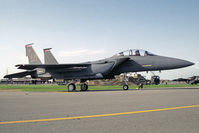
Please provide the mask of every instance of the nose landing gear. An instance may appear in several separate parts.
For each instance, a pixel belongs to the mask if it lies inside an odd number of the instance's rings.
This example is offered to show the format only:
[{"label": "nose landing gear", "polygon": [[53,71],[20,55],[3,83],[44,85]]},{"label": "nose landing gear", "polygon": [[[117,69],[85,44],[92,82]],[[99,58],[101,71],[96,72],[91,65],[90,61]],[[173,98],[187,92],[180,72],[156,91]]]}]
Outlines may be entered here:
[{"label": "nose landing gear", "polygon": [[127,73],[124,73],[124,79],[123,77],[125,84],[123,86],[123,90],[128,90],[129,88],[128,84],[129,78],[127,75]]},{"label": "nose landing gear", "polygon": [[129,86],[127,85],[123,85],[123,90],[128,90],[129,88]]}]

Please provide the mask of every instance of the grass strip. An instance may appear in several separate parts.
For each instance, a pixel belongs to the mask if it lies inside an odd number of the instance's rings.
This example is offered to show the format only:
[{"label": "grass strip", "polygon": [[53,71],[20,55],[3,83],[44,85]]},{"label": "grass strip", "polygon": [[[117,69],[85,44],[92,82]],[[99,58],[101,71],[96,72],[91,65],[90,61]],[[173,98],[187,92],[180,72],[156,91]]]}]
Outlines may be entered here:
[{"label": "grass strip", "polygon": [[[0,90],[20,91],[35,92],[62,92],[67,91],[67,86],[53,85],[0,85]],[[145,89],[150,88],[169,88],[192,87],[199,87],[199,85],[180,84],[175,84],[177,85],[145,85],[144,87]],[[122,90],[122,86],[116,85],[112,86],[89,86],[89,90]],[[129,86],[129,89],[136,89],[137,87],[136,85],[133,85]],[[78,85],[77,84],[77,88],[78,92],[80,90],[80,86]]]}]

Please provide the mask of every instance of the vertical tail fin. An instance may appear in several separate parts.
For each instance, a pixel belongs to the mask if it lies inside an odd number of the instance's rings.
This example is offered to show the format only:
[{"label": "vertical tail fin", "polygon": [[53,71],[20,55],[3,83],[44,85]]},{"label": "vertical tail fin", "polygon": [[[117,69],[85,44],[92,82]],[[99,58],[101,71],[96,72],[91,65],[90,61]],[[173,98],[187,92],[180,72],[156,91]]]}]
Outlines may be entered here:
[{"label": "vertical tail fin", "polygon": [[47,48],[45,49],[44,50],[44,60],[45,64],[58,64],[58,63],[54,56],[51,52],[51,50],[50,52],[51,48]]},{"label": "vertical tail fin", "polygon": [[28,57],[29,63],[30,64],[42,64],[42,63],[35,51],[32,46],[33,44],[34,43],[25,45],[26,51],[26,56]]}]

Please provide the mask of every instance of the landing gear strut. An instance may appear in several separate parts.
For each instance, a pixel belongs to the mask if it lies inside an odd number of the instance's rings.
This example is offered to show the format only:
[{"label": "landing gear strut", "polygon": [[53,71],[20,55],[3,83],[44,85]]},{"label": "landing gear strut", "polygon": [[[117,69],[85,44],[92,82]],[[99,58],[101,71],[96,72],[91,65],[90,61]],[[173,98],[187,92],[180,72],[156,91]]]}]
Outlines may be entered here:
[{"label": "landing gear strut", "polygon": [[129,79],[126,72],[125,74],[124,72],[124,80],[125,84],[123,86],[123,90],[128,90],[129,88],[128,83]]}]

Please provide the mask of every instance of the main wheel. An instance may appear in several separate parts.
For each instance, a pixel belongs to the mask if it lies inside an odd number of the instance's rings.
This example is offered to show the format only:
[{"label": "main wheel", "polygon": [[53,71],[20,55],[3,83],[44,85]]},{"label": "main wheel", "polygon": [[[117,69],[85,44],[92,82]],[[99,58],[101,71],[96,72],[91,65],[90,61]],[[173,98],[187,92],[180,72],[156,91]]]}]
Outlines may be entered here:
[{"label": "main wheel", "polygon": [[76,87],[74,83],[70,83],[69,85],[68,83],[68,92],[71,92],[76,90]]},{"label": "main wheel", "polygon": [[88,89],[88,85],[84,83],[85,84],[81,84],[81,91],[87,91]]},{"label": "main wheel", "polygon": [[129,86],[128,85],[124,85],[123,88],[123,90],[128,90],[129,88]]}]

